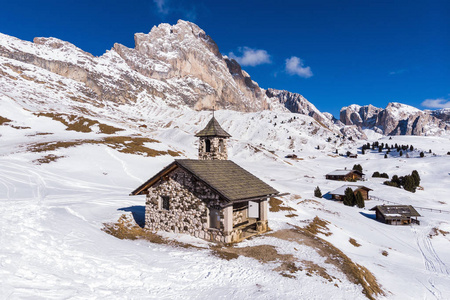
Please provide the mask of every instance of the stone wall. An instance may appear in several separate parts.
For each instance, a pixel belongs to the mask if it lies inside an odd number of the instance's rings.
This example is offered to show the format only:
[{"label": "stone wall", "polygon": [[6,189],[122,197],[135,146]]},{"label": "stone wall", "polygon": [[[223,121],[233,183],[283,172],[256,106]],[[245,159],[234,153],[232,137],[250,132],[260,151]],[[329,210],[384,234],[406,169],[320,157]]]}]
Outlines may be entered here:
[{"label": "stone wall", "polygon": [[[210,138],[206,137],[201,137],[199,141],[199,159],[202,160],[226,160],[228,159],[227,152],[227,139],[225,138],[213,137]],[[210,152],[206,152],[206,139],[210,139]],[[222,149],[219,149],[219,145],[221,140],[223,144],[223,145]],[[223,151],[218,151],[221,150]]]},{"label": "stone wall", "polygon": [[[220,229],[209,229],[209,222],[208,207],[213,207],[220,208],[221,204],[218,195],[213,192],[204,184],[196,179],[188,173],[178,168],[168,176],[162,179],[152,187],[148,191],[146,202],[145,227],[150,230],[154,231],[158,230],[177,233],[187,233],[199,238],[221,242],[225,242],[225,238],[223,232],[224,225],[223,224],[224,217],[222,209],[220,212]],[[169,196],[169,210],[162,209],[162,196]]]}]

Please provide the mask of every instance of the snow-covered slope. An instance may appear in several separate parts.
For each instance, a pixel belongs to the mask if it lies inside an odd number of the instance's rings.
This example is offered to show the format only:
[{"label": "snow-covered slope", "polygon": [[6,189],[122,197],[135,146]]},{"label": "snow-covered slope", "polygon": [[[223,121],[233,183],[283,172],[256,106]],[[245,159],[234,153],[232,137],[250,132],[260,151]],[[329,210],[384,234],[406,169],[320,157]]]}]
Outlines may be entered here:
[{"label": "snow-covered slope", "polygon": [[[443,210],[450,211],[448,161],[449,139],[436,137],[396,137],[380,140],[386,143],[413,144],[416,150],[406,159],[393,153],[385,160],[382,153],[374,152],[351,159],[333,154],[335,150],[357,152],[358,142],[342,140],[309,117],[276,112],[243,113],[226,110],[216,111],[216,117],[227,132],[232,133],[229,157],[280,191],[292,193],[281,200],[288,210],[270,211],[269,222],[272,233],[245,241],[237,246],[244,248],[271,246],[281,255],[290,256],[294,266],[289,276],[283,276],[276,270],[281,266],[279,261],[261,262],[243,255],[235,259],[227,260],[213,255],[207,242],[183,235],[165,235],[201,248],[184,248],[138,240],[120,240],[101,231],[104,222],[115,222],[121,214],[142,215],[145,198],[129,196],[130,191],[171,162],[175,156],[193,158],[197,155],[195,132],[203,128],[211,116],[209,112],[181,111],[162,106],[158,109],[153,106],[140,115],[141,108],[124,106],[120,109],[97,108],[81,103],[78,108],[92,109],[98,115],[95,119],[86,114],[84,119],[70,117],[70,108],[63,101],[51,115],[38,112],[30,100],[16,101],[3,94],[0,99],[0,228],[0,298],[180,298],[203,299],[207,297],[285,299],[365,299],[362,286],[352,281],[318,249],[292,237],[281,238],[283,232],[296,226],[303,227],[317,216],[327,222],[326,229],[317,236],[338,248],[350,259],[375,275],[385,294],[373,297],[395,299],[444,299],[450,292],[450,258],[448,251],[450,224],[450,214],[438,213]],[[343,205],[326,199],[313,197],[313,189],[318,185],[324,194],[339,187],[343,183],[325,180],[323,175],[338,168],[350,167],[360,163],[369,180],[363,183],[372,189],[372,194],[380,199],[434,209],[421,211],[420,226],[389,226],[373,221],[373,211]],[[369,177],[375,170],[404,176],[415,169],[419,171],[424,189],[413,193],[383,185],[382,180]],[[366,201],[366,209],[383,202],[378,200]],[[434,153],[421,158],[418,151],[429,149]],[[297,159],[288,159],[284,156],[295,152]],[[130,124],[129,120],[134,113],[138,122]],[[107,117],[98,117],[102,111]],[[38,76],[55,76],[43,73]],[[148,112],[151,116],[143,119]]]}]

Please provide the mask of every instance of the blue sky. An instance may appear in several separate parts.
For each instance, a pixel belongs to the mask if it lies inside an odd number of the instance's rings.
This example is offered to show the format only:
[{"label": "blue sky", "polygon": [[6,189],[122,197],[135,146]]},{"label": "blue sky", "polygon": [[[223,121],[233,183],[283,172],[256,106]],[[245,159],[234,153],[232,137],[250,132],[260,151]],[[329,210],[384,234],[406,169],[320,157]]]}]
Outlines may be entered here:
[{"label": "blue sky", "polygon": [[327,111],[338,117],[340,108],[351,104],[385,106],[390,102],[399,102],[415,106],[421,109],[432,109],[450,107],[450,1],[443,0],[435,1],[396,0],[374,1],[363,0],[255,1],[130,0],[126,1],[24,1],[3,1],[0,5],[0,32],[26,40],[32,40],[35,36],[54,37],[71,42],[82,49],[95,55],[101,55],[117,42],[134,48],[134,32],[148,33],[152,27],[163,22],[175,24],[179,18],[194,22],[216,41],[222,53],[234,57],[262,88],[275,88],[300,93],[322,111]]}]

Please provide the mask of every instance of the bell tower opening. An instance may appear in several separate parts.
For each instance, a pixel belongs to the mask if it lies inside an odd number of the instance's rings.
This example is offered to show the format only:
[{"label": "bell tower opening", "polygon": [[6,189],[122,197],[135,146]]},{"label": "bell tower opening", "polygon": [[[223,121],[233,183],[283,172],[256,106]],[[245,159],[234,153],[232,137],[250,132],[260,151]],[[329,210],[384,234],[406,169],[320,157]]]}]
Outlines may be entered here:
[{"label": "bell tower opening", "polygon": [[227,139],[232,136],[226,132],[220,125],[214,116],[213,116],[204,129],[197,133],[195,136],[199,138],[199,160],[228,160],[227,151]]}]

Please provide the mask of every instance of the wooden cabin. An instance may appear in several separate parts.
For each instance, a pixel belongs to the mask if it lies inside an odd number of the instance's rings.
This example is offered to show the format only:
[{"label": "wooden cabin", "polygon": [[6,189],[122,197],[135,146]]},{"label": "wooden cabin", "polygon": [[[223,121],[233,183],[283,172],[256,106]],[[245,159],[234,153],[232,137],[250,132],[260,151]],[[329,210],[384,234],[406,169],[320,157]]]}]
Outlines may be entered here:
[{"label": "wooden cabin", "polygon": [[133,191],[131,195],[146,195],[145,222],[145,228],[154,231],[165,231],[179,233],[186,233],[207,240],[228,243],[238,242],[253,235],[268,231],[268,201],[269,197],[279,194],[279,192],[233,162],[227,159],[226,140],[230,135],[224,131],[213,117],[206,127],[195,136],[200,137],[199,150],[199,159],[179,159],[170,164]]},{"label": "wooden cabin", "polygon": [[369,191],[373,190],[369,188],[362,185],[344,185],[334,190],[330,192],[329,192],[331,196],[331,199],[342,201],[344,196],[345,196],[345,191],[348,187],[352,189],[355,196],[358,191],[362,194],[364,200],[368,200],[369,198]]},{"label": "wooden cabin", "polygon": [[376,211],[376,219],[381,222],[386,224],[395,225],[408,225],[412,223],[420,224],[420,221],[416,218],[421,216],[412,205],[378,205],[369,210]]},{"label": "wooden cabin", "polygon": [[347,181],[352,181],[361,180],[363,179],[365,174],[357,170],[349,170],[346,169],[342,170],[336,170],[325,175],[326,179],[330,180]]}]

